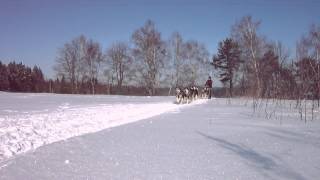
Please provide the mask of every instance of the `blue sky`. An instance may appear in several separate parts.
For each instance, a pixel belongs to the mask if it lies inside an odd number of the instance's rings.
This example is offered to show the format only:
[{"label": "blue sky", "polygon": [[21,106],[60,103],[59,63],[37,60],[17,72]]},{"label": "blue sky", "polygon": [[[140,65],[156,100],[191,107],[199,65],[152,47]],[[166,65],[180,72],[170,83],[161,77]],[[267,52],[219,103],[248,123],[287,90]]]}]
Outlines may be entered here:
[{"label": "blue sky", "polygon": [[135,30],[143,25],[147,19],[153,20],[164,39],[168,39],[172,32],[176,31],[180,32],[185,40],[193,39],[204,43],[207,47],[211,54],[216,52],[218,42],[229,36],[231,26],[244,15],[251,15],[256,20],[261,20],[260,33],[266,36],[271,40],[278,40],[291,49],[291,53],[294,53],[294,48],[297,41],[309,28],[312,23],[320,25],[320,0],[271,0],[267,1],[261,0],[227,0],[223,1],[213,0],[135,0],[107,0],[103,1],[93,0],[54,0],[0,0],[0,60],[6,63],[12,60],[21,61],[30,66],[39,65],[47,77],[54,77],[54,72],[52,68],[59,48],[65,43],[82,34],[100,43],[104,50],[112,43],[116,41],[125,41],[130,42],[131,35]]}]

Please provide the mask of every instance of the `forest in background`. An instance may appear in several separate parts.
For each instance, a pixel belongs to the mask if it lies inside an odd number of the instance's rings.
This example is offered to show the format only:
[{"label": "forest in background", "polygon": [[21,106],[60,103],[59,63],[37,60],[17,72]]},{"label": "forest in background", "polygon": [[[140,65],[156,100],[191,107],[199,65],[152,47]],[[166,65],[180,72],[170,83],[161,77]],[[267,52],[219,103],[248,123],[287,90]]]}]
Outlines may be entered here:
[{"label": "forest in background", "polygon": [[185,40],[178,32],[174,32],[168,40],[164,40],[153,21],[149,20],[141,27],[133,32],[129,43],[123,42],[115,42],[104,51],[100,44],[85,36],[81,35],[64,44],[58,52],[54,68],[57,76],[53,79],[45,79],[42,70],[37,66],[31,68],[21,63],[11,62],[7,64],[0,63],[0,90],[16,92],[40,92],[82,94],[117,94],[140,95],[174,95],[174,88],[194,85],[202,87],[208,76],[212,74],[221,81],[223,87],[215,89],[215,95],[231,97],[236,96],[246,96],[258,98],[295,99],[310,99],[317,100],[319,107],[320,87],[320,26],[311,25],[297,43],[294,54],[279,41],[271,40],[264,35],[260,33],[260,26],[262,22],[254,19],[250,16],[244,16],[231,27],[230,36],[219,42],[216,54],[210,55],[204,44],[195,40]]}]

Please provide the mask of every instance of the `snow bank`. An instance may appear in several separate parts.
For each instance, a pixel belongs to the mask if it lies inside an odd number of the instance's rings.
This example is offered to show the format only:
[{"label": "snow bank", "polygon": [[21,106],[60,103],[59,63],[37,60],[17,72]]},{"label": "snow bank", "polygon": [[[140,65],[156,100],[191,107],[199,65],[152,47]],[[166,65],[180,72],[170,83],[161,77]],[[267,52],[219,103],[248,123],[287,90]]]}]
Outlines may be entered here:
[{"label": "snow bank", "polygon": [[[5,159],[17,154],[25,152],[29,150],[37,148],[43,145],[52,143],[58,141],[65,140],[71,137],[78,136],[83,134],[96,132],[108,128],[141,120],[167,112],[179,111],[180,108],[188,107],[196,104],[200,104],[206,102],[206,100],[200,100],[196,101],[191,104],[177,105],[171,102],[155,102],[135,103],[125,104],[122,99],[122,103],[92,105],[85,107],[74,107],[67,103],[63,103],[56,109],[52,111],[41,111],[37,113],[33,113],[7,115],[0,117],[0,162]],[[32,101],[30,101],[30,106],[32,106]]]}]

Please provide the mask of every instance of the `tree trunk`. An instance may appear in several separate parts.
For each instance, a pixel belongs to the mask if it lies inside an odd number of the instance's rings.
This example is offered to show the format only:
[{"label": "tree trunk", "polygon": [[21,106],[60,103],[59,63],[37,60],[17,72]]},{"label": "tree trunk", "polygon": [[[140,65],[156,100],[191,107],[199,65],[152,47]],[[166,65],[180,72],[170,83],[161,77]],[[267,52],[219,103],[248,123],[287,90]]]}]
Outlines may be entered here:
[{"label": "tree trunk", "polygon": [[92,93],[94,96],[95,92],[95,82],[93,78],[91,78],[91,85]]},{"label": "tree trunk", "polygon": [[229,87],[229,92],[231,98],[233,95],[233,82],[231,77],[229,84],[230,82]]}]

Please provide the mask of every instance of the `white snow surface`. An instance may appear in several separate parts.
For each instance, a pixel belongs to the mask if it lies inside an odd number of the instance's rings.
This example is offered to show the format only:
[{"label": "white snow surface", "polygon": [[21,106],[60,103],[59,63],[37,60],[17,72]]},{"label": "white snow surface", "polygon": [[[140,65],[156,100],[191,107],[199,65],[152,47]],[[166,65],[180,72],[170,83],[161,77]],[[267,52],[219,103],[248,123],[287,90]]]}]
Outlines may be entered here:
[{"label": "white snow surface", "polygon": [[104,129],[129,123],[144,119],[167,112],[179,111],[181,108],[205,102],[205,100],[197,101],[191,104],[178,105],[166,98],[156,97],[157,98],[143,97],[117,96],[98,96],[68,95],[36,94],[0,93],[0,100],[1,104],[0,115],[0,161],[8,158],[14,155],[34,149],[44,145],[63,140],[76,136],[99,131]]},{"label": "white snow surface", "polygon": [[[174,97],[139,97],[117,96],[97,96],[0,93],[1,143],[1,148],[18,154],[3,156],[0,165],[0,179],[31,179],[35,180],[50,179],[156,179],[167,179],[171,180],[180,179],[238,179],[249,180],[264,179],[317,180],[320,176],[320,128],[319,117],[306,123],[300,120],[295,109],[288,105],[284,107],[270,105],[270,113],[279,115],[273,119],[265,119],[264,113],[269,111],[263,109],[254,116],[248,99],[215,99],[203,101],[199,100],[188,105],[179,105],[173,104]],[[14,145],[18,142],[29,142],[34,139],[42,147],[28,146],[34,150],[19,154]],[[41,137],[33,133],[28,134],[16,129],[30,130],[33,125]],[[57,142],[42,146],[45,141],[49,143],[55,141]],[[4,135],[9,131],[16,135]],[[114,122],[107,118],[112,117]],[[13,143],[8,144],[6,139]]]}]

